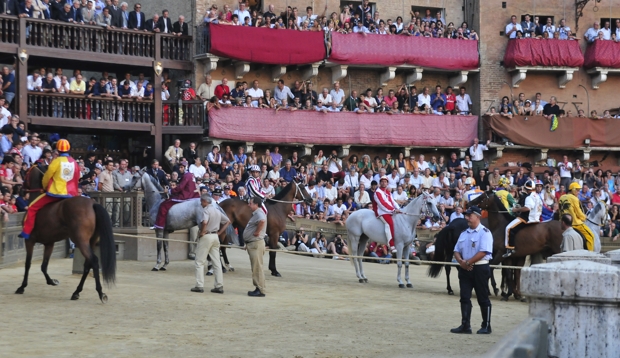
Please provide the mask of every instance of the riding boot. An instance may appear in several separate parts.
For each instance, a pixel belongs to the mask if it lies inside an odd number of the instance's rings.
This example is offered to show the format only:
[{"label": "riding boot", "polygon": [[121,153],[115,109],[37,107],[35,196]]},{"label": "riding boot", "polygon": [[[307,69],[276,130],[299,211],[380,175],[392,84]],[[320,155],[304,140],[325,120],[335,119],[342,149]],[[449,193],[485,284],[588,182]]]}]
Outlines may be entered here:
[{"label": "riding boot", "polygon": [[491,318],[491,306],[487,306],[489,307],[481,307],[481,312],[483,320],[481,327],[483,327],[481,329],[477,331],[477,334],[490,334],[492,331],[490,324]]},{"label": "riding boot", "polygon": [[450,330],[451,333],[464,334],[471,334],[472,332],[470,324],[470,320],[472,308],[472,305],[467,303],[461,303],[462,324],[458,327]]}]

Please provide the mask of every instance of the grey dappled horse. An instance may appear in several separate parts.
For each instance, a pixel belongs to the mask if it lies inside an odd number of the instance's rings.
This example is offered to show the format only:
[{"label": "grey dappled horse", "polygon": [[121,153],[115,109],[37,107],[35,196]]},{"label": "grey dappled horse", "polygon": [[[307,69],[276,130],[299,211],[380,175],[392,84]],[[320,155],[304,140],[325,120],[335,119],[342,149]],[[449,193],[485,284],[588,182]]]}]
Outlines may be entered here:
[{"label": "grey dappled horse", "polygon": [[601,227],[605,225],[608,218],[606,204],[602,201],[599,200],[595,207],[593,208],[587,216],[585,223],[590,229],[594,235],[594,252],[600,253],[601,249],[600,233]]},{"label": "grey dappled horse", "polygon": [[[410,247],[416,236],[416,226],[420,218],[431,213],[434,219],[439,219],[440,215],[435,204],[427,193],[423,193],[401,209],[402,214],[393,214],[394,230],[394,242],[397,252],[396,254],[398,270],[397,279],[400,288],[406,287],[401,280],[401,276],[402,258],[409,259]],[[385,227],[383,222],[377,218],[372,210],[364,209],[353,212],[346,221],[347,233],[348,231],[347,241],[351,254],[362,257],[368,240],[378,243],[388,245],[388,241],[385,232]],[[361,258],[351,258],[360,284],[368,281],[363,271]],[[405,262],[405,279],[408,287],[413,287],[409,278],[409,262]]]}]

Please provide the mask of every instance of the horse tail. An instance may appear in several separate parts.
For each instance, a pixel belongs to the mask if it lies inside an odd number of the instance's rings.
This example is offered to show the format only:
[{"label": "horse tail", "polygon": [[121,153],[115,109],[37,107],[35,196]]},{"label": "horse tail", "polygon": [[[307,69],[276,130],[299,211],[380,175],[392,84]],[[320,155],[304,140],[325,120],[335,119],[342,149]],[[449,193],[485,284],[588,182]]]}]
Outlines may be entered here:
[{"label": "horse tail", "polygon": [[228,225],[227,229],[226,227],[225,236],[226,244],[233,243],[234,243],[235,228],[231,225]]},{"label": "horse tail", "polygon": [[[446,257],[445,252],[448,245],[446,241],[449,240],[450,232],[450,228],[446,227],[437,233],[435,237],[435,249],[433,261],[439,261],[444,262]],[[428,269],[427,274],[430,277],[435,278],[439,276],[442,270],[444,265],[438,264],[431,264]]]},{"label": "horse tail", "polygon": [[101,259],[100,262],[103,280],[109,284],[115,282],[116,276],[116,249],[110,216],[102,205],[95,203],[93,207],[96,217],[96,231],[99,235],[99,242]]}]

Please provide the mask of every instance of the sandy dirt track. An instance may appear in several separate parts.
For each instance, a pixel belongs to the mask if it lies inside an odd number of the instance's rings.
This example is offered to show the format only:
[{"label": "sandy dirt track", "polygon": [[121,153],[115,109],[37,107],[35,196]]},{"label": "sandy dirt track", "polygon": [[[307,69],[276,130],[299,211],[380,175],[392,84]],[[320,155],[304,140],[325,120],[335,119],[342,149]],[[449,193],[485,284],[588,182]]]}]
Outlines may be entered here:
[{"label": "sandy dirt track", "polygon": [[[152,262],[119,261],[116,287],[103,289],[110,299],[106,305],[101,304],[94,289],[94,279],[89,278],[78,302],[68,300],[79,281],[79,276],[70,274],[72,261],[68,259],[53,259],[49,267],[50,277],[60,280],[60,287],[47,286],[36,261],[31,270],[30,281],[24,295],[13,294],[23,278],[23,265],[0,270],[0,357],[356,357],[473,357],[483,353],[527,316],[527,304],[512,300],[507,303],[493,297],[492,335],[454,335],[448,330],[460,324],[458,281],[454,270],[451,281],[456,296],[448,296],[445,289],[445,274],[436,280],[426,277],[426,266],[412,266],[413,289],[399,289],[396,280],[396,265],[364,264],[369,284],[358,284],[353,267],[349,262],[278,254],[278,268],[284,277],[278,279],[267,274],[267,298],[250,298],[246,292],[253,289],[247,253],[240,250],[228,250],[235,272],[224,274],[225,295],[192,293],[188,290],[194,286],[193,261],[172,262],[167,272],[151,272]],[[475,299],[471,325],[477,328],[482,320]],[[206,290],[212,289],[213,277],[206,277]]]}]

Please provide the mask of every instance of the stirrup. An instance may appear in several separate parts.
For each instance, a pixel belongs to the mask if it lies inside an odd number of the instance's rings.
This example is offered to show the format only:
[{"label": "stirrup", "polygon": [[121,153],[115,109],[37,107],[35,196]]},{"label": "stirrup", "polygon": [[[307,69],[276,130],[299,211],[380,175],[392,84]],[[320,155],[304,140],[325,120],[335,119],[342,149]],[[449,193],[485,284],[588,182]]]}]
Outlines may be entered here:
[{"label": "stirrup", "polygon": [[513,249],[507,249],[507,252],[501,257],[505,258],[510,257],[514,252],[515,254],[515,250]]}]

